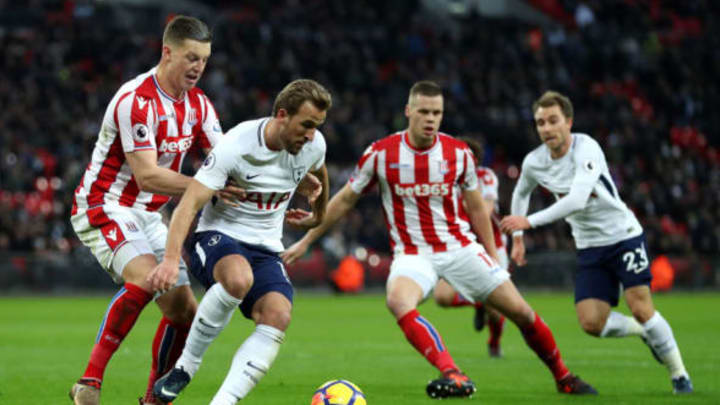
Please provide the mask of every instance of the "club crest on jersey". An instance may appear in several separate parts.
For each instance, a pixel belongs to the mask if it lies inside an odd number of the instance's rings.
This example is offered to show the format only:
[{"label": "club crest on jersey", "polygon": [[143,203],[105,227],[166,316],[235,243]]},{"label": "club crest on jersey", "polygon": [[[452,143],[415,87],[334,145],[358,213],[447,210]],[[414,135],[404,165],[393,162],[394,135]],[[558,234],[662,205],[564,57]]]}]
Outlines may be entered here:
[{"label": "club crest on jersey", "polygon": [[595,163],[591,160],[587,160],[583,165],[583,166],[587,171],[592,173],[596,168],[597,167]]},{"label": "club crest on jersey", "polygon": [[216,234],[212,236],[208,242],[208,246],[214,246],[218,244],[221,239],[222,235],[218,234]]},{"label": "club crest on jersey", "polygon": [[303,179],[305,171],[305,166],[302,166],[298,167],[294,167],[292,168],[293,180],[294,180],[296,184],[301,182],[300,181]]},{"label": "club crest on jersey", "polygon": [[442,160],[438,162],[438,169],[440,174],[443,175],[447,174],[449,171],[449,164],[447,160]]},{"label": "club crest on jersey", "polygon": [[142,123],[136,123],[132,128],[132,134],[135,141],[139,143],[143,143],[148,141],[149,131],[148,127]]},{"label": "club crest on jersey", "polygon": [[197,114],[196,109],[192,108],[191,107],[188,113],[188,123],[190,126],[194,126],[197,122]]},{"label": "club crest on jersey", "polygon": [[215,157],[214,153],[211,152],[206,158],[203,163],[202,168],[206,169],[207,170],[211,169],[214,165],[216,160]]}]

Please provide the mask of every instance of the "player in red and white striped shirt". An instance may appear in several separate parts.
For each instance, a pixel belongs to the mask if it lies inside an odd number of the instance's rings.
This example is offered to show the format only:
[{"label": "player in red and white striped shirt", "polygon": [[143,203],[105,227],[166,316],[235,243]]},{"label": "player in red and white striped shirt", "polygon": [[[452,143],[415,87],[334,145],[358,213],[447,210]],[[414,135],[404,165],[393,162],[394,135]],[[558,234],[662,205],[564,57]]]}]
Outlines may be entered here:
[{"label": "player in red and white striped shirt", "polygon": [[[483,214],[485,204],[479,189],[473,156],[465,143],[438,131],[443,116],[443,98],[441,88],[433,82],[420,81],[411,88],[405,113],[409,121],[408,129],[376,141],[365,151],[348,183],[330,200],[324,221],[282,254],[289,264],[306,252],[307,248],[352,208],[366,189],[377,182],[379,187],[394,256],[387,283],[387,304],[409,342],[434,366],[442,373],[442,377],[428,383],[427,394],[434,398],[450,396],[471,396],[476,386],[459,369],[450,355],[440,335],[430,322],[418,313],[416,306],[427,297],[441,277],[467,298],[489,303],[518,325],[527,343],[547,365],[557,382],[558,391],[568,393],[596,393],[593,388],[569,372],[563,362],[549,328],[524,300],[510,280],[507,272],[499,266],[489,216]],[[476,241],[476,234],[480,236],[487,250]]]},{"label": "player in red and white striped shirt", "polygon": [[[494,309],[485,306],[482,302],[474,302],[464,297],[448,284],[445,280],[441,279],[437,284],[434,290],[434,298],[438,305],[445,307],[475,306],[474,326],[477,331],[481,331],[484,327],[487,319],[489,329],[488,352],[491,357],[502,357],[502,352],[500,346],[500,340],[504,329],[505,317]],[[505,270],[510,271],[507,250],[507,236],[501,232],[499,225],[499,206],[498,202],[499,190],[499,184],[497,176],[491,168],[478,166],[476,171],[485,205],[486,210],[485,215],[490,216],[494,238],[500,266]],[[469,137],[461,137],[460,140],[464,141],[473,152],[476,164],[483,159],[484,153],[482,144],[476,140]]]},{"label": "player in red and white striped shirt", "polygon": [[[79,238],[92,252],[114,281],[123,285],[110,304],[101,325],[85,373],[72,389],[70,395],[75,404],[99,404],[100,388],[107,363],[129,331],[142,310],[155,296],[146,278],[163,254],[167,230],[158,211],[172,196],[182,194],[192,179],[179,173],[186,152],[194,145],[208,151],[222,134],[218,119],[211,103],[201,90],[195,87],[203,72],[211,51],[211,33],[204,23],[192,17],[177,16],[167,24],[163,37],[162,55],[158,66],[126,83],[117,92],[107,108],[90,163],[76,191],[71,216],[72,225]],[[183,269],[183,274],[173,290],[158,293],[156,301],[163,315],[152,346],[153,362],[144,403],[155,404],[151,391],[154,381],[173,365],[182,348],[196,309],[197,303],[189,286],[187,271]],[[221,197],[230,197],[231,188],[225,190]]]}]

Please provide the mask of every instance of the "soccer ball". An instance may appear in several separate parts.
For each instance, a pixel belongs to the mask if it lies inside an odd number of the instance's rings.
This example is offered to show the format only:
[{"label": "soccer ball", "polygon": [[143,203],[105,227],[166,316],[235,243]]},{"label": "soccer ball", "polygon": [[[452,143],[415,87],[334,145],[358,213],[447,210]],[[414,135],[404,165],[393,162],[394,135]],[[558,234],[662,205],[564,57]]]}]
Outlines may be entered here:
[{"label": "soccer ball", "polygon": [[316,390],[312,399],[311,405],[368,405],[364,395],[358,386],[346,380],[331,380],[323,384]]}]

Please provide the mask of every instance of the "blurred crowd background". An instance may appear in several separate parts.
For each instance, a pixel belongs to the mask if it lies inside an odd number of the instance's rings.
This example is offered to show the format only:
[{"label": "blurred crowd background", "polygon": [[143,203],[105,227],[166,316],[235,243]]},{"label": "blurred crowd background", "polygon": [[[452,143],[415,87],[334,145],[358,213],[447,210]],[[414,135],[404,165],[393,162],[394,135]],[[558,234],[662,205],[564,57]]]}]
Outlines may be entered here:
[{"label": "blurred crowd background", "polygon": [[[106,105],[121,84],[155,65],[159,59],[163,25],[173,13],[185,13],[204,19],[214,31],[213,54],[199,86],[210,96],[226,130],[243,120],[269,115],[274,96],[288,81],[302,76],[315,79],[327,86],[334,96],[334,106],[321,130],[326,135],[333,193],[345,183],[357,158],[372,141],[405,127],[404,107],[410,85],[420,79],[437,80],[445,89],[446,111],[441,131],[479,138],[487,148],[483,163],[499,174],[501,214],[508,213],[511,194],[523,156],[540,143],[532,124],[531,102],[547,89],[567,93],[575,104],[574,131],[588,133],[602,144],[621,195],[643,223],[652,253],[687,259],[687,267],[705,266],[703,271],[713,275],[720,249],[720,116],[715,109],[720,105],[720,3],[709,0],[523,0],[264,1],[32,1],[0,1],[0,252],[4,252],[0,267],[27,269],[27,262],[39,257],[71,267],[94,261],[75,236],[68,221],[73,192],[88,162]],[[387,257],[388,243],[378,197],[362,198],[357,209],[321,243],[326,255],[339,259],[360,248]],[[573,251],[568,225],[560,222],[525,234],[530,253]],[[535,191],[531,212],[553,202],[551,194]],[[300,236],[289,230],[286,243]],[[193,158],[185,169],[191,174]]]}]

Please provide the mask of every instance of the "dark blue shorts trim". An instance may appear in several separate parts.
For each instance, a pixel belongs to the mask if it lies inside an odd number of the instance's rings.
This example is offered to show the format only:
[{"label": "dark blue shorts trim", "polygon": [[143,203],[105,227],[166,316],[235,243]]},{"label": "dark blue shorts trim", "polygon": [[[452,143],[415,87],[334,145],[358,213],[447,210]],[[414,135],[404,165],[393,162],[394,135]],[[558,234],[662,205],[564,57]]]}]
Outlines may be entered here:
[{"label": "dark blue shorts trim", "polygon": [[619,242],[613,245],[581,249],[577,251],[578,264],[575,283],[575,303],[591,297],[608,302],[613,307],[618,305],[621,286],[625,289],[639,285],[649,285],[652,279],[650,268],[650,259],[647,253],[645,234]]},{"label": "dark blue shorts trim", "polygon": [[252,309],[254,305],[263,295],[273,291],[281,293],[292,303],[294,294],[294,290],[285,270],[282,261],[278,255],[259,246],[243,243],[225,234],[215,231],[197,232],[193,237],[190,253],[190,259],[189,268],[194,277],[200,281],[206,289],[213,285],[216,281],[213,276],[213,270],[216,263],[225,256],[236,254],[242,255],[250,263],[254,277],[253,284],[240,305],[240,309],[246,318],[251,319]]}]

